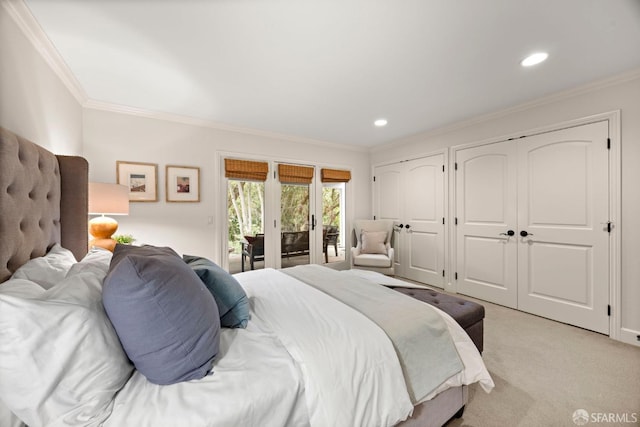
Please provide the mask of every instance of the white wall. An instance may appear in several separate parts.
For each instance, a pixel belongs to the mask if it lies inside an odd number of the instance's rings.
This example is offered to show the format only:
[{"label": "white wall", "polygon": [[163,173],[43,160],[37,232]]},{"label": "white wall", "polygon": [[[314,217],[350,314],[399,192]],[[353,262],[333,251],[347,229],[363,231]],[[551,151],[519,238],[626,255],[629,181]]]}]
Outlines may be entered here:
[{"label": "white wall", "polygon": [[[117,218],[120,225],[118,233],[131,233],[141,243],[172,246],[177,252],[195,254],[221,261],[221,242],[228,240],[221,232],[225,218],[220,218],[220,204],[224,195],[220,195],[220,173],[219,156],[223,153],[235,153],[241,157],[244,153],[248,158],[259,157],[289,161],[312,162],[321,166],[341,167],[352,171],[352,180],[348,188],[352,194],[352,212],[346,213],[352,217],[370,217],[370,167],[369,153],[365,151],[341,148],[334,145],[310,144],[279,139],[266,136],[217,129],[209,127],[88,108],[84,112],[84,155],[90,163],[90,181],[116,182],[116,160],[154,163],[158,164],[159,201],[152,203],[130,203],[130,216]],[[165,168],[166,164],[200,167],[201,179],[201,203],[166,203],[165,198]],[[208,223],[209,216],[214,218],[213,224]]]},{"label": "white wall", "polygon": [[9,3],[3,2],[0,7],[0,125],[40,145],[57,154],[75,155],[82,153],[82,107],[30,41],[9,14]]},{"label": "white wall", "polygon": [[386,163],[391,159],[407,159],[439,149],[462,144],[495,139],[506,135],[515,136],[524,131],[615,110],[621,110],[621,151],[622,155],[621,176],[622,205],[621,220],[618,230],[621,241],[621,296],[622,306],[613,308],[621,310],[621,330],[629,342],[636,341],[635,335],[640,334],[640,309],[638,305],[640,298],[640,252],[638,244],[640,240],[640,155],[640,69],[622,76],[540,100],[522,107],[453,125],[446,128],[394,142],[372,152],[372,165]]}]

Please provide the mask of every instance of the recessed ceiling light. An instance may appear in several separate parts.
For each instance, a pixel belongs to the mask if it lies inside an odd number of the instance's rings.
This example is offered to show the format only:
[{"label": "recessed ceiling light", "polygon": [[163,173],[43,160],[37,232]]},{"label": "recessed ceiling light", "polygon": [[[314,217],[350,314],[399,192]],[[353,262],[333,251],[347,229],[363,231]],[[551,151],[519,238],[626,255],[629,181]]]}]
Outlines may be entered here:
[{"label": "recessed ceiling light", "polygon": [[540,52],[530,55],[521,61],[521,65],[525,67],[527,67],[535,65],[540,63],[544,61],[548,58],[548,54],[545,52]]},{"label": "recessed ceiling light", "polygon": [[388,121],[385,119],[377,119],[374,123],[375,126],[378,127],[382,127],[387,125]]}]

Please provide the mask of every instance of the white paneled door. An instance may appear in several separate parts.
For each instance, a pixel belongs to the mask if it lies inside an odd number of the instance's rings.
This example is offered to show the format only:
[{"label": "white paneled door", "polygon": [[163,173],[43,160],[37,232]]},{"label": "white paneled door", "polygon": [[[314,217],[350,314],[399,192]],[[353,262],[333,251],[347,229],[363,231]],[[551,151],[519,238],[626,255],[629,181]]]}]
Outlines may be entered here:
[{"label": "white paneled door", "polygon": [[444,204],[444,153],[431,156],[376,168],[375,172],[376,180],[375,186],[376,218],[383,219],[393,219],[395,223],[395,265],[396,275],[439,287],[444,287],[444,249],[445,245]]},{"label": "white paneled door", "polygon": [[517,248],[515,234],[517,219],[517,156],[515,143],[509,141],[500,143],[480,146],[459,151],[456,156],[457,169],[456,174],[456,222],[457,280],[458,292],[514,308],[517,308]]},{"label": "white paneled door", "polygon": [[608,121],[603,121],[505,142],[461,150],[455,155],[458,166],[456,178],[456,213],[459,222],[456,228],[456,259],[459,292],[549,318],[603,333],[609,333],[608,305],[609,301],[609,235],[607,231],[609,190],[608,175]]}]

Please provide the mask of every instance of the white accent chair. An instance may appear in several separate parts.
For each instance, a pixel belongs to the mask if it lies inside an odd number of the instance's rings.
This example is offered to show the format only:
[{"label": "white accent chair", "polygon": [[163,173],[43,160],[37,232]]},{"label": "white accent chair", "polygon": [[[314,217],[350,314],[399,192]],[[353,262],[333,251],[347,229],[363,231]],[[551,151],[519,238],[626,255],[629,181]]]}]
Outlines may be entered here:
[{"label": "white accent chair", "polygon": [[[394,249],[391,245],[391,241],[394,233],[394,224],[392,220],[354,220],[354,232],[357,244],[351,248],[351,269],[358,269],[375,271],[387,275],[394,275]],[[364,247],[363,244],[363,232],[366,233],[365,238]],[[385,235],[379,232],[385,232]]]}]

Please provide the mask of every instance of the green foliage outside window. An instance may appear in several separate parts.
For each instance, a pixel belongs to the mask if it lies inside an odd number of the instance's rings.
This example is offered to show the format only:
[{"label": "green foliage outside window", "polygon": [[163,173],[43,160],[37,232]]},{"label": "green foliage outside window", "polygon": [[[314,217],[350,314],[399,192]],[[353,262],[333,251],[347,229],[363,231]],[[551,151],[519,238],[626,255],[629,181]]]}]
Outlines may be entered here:
[{"label": "green foliage outside window", "polygon": [[[264,232],[264,182],[258,182],[230,180],[228,187],[228,233],[229,247],[236,253],[240,252],[240,241],[247,235],[251,236]],[[308,229],[309,213],[309,185],[293,185],[287,184],[281,186],[281,230],[286,231],[299,231]],[[341,188],[331,187],[323,187],[322,198],[322,225],[331,225],[339,227],[341,218]]]}]

